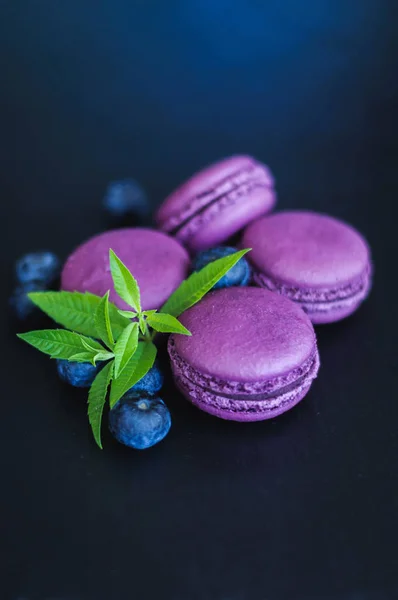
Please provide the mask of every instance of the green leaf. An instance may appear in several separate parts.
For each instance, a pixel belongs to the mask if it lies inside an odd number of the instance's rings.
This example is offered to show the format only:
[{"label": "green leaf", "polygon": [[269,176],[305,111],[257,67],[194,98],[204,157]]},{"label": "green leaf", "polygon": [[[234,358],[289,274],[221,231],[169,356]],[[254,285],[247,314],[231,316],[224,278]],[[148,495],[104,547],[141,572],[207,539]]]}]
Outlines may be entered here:
[{"label": "green leaf", "polygon": [[89,362],[95,366],[98,361],[106,361],[114,358],[114,354],[110,352],[105,352],[88,351],[72,355],[68,360],[72,362]]},{"label": "green leaf", "polygon": [[159,313],[148,316],[147,321],[148,325],[156,331],[164,333],[176,333],[189,336],[191,335],[190,331],[183,326],[174,316],[167,314]]},{"label": "green leaf", "polygon": [[[62,291],[49,291],[47,292],[30,292],[29,297],[33,303],[49,316],[56,322],[66,328],[87,336],[96,337],[97,335],[94,319],[95,313],[101,300],[101,298],[90,293],[86,293]],[[119,311],[114,304],[109,303],[110,320],[114,334],[117,338],[128,324],[127,320],[117,312]]]},{"label": "green leaf", "polygon": [[147,327],[145,319],[142,313],[139,316],[139,327],[141,332],[144,337],[147,331]]},{"label": "green leaf", "polygon": [[113,337],[110,321],[109,312],[109,290],[101,300],[97,308],[95,315],[95,324],[97,335],[105,344],[108,348],[112,349],[115,343]]},{"label": "green leaf", "polygon": [[128,318],[129,319],[133,319],[137,317],[137,313],[132,311],[118,310],[118,313],[124,317]]},{"label": "green leaf", "polygon": [[70,356],[68,360],[72,362],[88,362],[94,365],[95,365],[95,360],[94,360],[96,356],[95,353],[93,353],[86,351],[88,352],[84,352],[78,353],[72,356]]},{"label": "green leaf", "polygon": [[93,363],[94,365],[99,361],[101,362],[109,360],[114,358],[114,354],[113,352],[109,352],[105,351],[103,352],[99,352],[95,355],[93,359]]},{"label": "green leaf", "polygon": [[85,349],[91,352],[95,353],[99,351],[101,352],[104,351],[104,347],[96,340],[89,338],[82,338],[81,336],[81,340],[83,345]]},{"label": "green leaf", "polygon": [[153,365],[156,357],[157,350],[155,345],[151,342],[146,341],[144,342],[139,342],[136,352],[134,354],[127,363],[126,367],[118,378],[113,380],[112,383],[110,395],[110,405],[111,409],[130,388],[143,378]]},{"label": "green leaf", "polygon": [[131,358],[137,349],[138,341],[138,323],[131,323],[124,331],[120,337],[114,348],[115,358],[115,368],[114,373],[115,379],[119,377],[125,368]]},{"label": "green leaf", "polygon": [[201,270],[190,275],[169,298],[160,310],[163,313],[167,313],[177,317],[183,312],[201,300],[206,293],[210,291],[215,284],[251,249],[245,249],[219,259],[207,265]]},{"label": "green leaf", "polygon": [[[93,341],[74,332],[61,329],[55,329],[53,330],[43,330],[33,331],[22,334],[18,334],[18,337],[42,352],[51,356],[52,358],[65,359],[69,360],[71,357],[84,351],[86,345]],[[104,349],[100,346],[101,351]]]},{"label": "green leaf", "polygon": [[156,308],[155,310],[151,309],[152,310],[147,310],[142,312],[143,315],[148,316],[155,314],[157,312]]},{"label": "green leaf", "polygon": [[141,309],[140,296],[140,292],[138,284],[134,277],[123,263],[110,248],[109,255],[110,265],[115,291],[128,305],[133,307],[136,312],[140,313]]},{"label": "green leaf", "polygon": [[90,388],[88,398],[88,414],[89,420],[95,440],[99,447],[102,449],[101,436],[101,428],[102,416],[107,394],[108,388],[112,378],[113,368],[113,362],[110,362],[101,369],[94,380]]}]

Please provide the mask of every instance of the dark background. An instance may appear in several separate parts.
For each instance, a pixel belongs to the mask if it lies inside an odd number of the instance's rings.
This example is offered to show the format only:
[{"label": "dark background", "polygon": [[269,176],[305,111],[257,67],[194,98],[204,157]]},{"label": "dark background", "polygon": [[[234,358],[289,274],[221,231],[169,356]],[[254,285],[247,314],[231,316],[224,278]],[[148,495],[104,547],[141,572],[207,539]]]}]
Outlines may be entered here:
[{"label": "dark background", "polygon": [[[397,118],[398,80],[397,6],[395,0],[270,0],[130,0],[0,0],[0,246],[2,290],[2,406],[0,424],[2,554],[0,596],[4,600],[117,600],[127,598],[179,600],[379,600],[398,598],[397,350],[396,285]],[[24,252],[49,247],[65,258],[74,246],[104,227],[99,204],[108,180],[133,175],[143,184],[155,206],[182,180],[211,161],[238,152],[248,152],[270,165],[276,177],[281,208],[299,207],[329,212],[350,222],[365,234],[373,248],[376,272],[373,294],[356,315],[342,323],[317,328],[322,364],[320,374],[306,400],[288,414],[273,421],[246,425],[223,422],[191,408],[168,383],[164,396],[173,414],[173,428],[164,442],[143,454],[118,446],[105,431],[103,453],[94,445],[86,417],[85,393],[61,385],[50,361],[16,340],[6,307],[14,260]]]}]

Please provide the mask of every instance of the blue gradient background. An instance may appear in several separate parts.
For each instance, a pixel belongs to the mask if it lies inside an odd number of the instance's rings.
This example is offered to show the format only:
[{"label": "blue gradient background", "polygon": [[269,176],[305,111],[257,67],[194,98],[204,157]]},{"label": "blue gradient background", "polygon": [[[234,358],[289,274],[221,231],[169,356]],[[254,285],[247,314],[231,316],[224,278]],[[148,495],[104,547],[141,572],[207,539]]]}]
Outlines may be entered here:
[{"label": "blue gradient background", "polygon": [[[152,2],[16,0],[1,3],[2,88],[1,108],[4,160],[11,172],[29,171],[29,180],[12,187],[20,209],[23,201],[18,198],[27,193],[49,210],[47,197],[54,194],[66,201],[73,181],[80,181],[73,194],[98,194],[110,178],[135,173],[146,185],[155,204],[182,179],[206,163],[235,151],[247,151],[272,164],[285,204],[322,208],[322,196],[333,194],[336,210],[344,216],[345,195],[359,194],[387,173],[372,171],[372,157],[382,138],[386,164],[376,168],[389,170],[393,159],[385,145],[385,135],[389,128],[397,90],[394,3],[365,0],[262,1],[248,0],[217,0]],[[337,181],[346,180],[350,187],[343,190]],[[97,172],[104,174],[99,182]]]},{"label": "blue gradient background", "polygon": [[85,395],[72,398],[70,389],[60,386],[52,363],[19,344],[9,324],[3,296],[0,325],[6,332],[7,355],[2,359],[3,398],[0,434],[2,553],[1,600],[119,600],[126,598],[173,600],[393,600],[398,597],[396,558],[398,473],[396,469],[398,405],[396,401],[397,370],[396,253],[398,51],[397,0],[0,0],[0,242],[0,277],[10,289],[13,259],[40,246],[56,250],[64,258],[73,247],[102,228],[99,205],[108,181],[121,177],[136,177],[147,191],[154,207],[180,182],[208,162],[236,152],[248,152],[270,165],[276,177],[280,208],[303,207],[332,213],[358,226],[372,245],[376,266],[376,285],[368,302],[349,321],[317,331],[323,368],[306,401],[282,418],[248,428],[214,419],[183,402],[168,378],[164,397],[172,413],[173,425],[167,440],[152,451],[137,455],[113,443],[105,431],[103,454],[94,445],[87,425]]}]

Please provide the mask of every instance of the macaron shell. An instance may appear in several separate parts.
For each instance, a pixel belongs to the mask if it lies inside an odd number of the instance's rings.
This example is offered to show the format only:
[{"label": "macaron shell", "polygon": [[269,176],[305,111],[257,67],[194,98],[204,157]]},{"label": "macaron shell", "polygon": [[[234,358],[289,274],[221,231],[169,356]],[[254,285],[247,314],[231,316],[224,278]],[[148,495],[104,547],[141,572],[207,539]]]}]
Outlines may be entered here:
[{"label": "macaron shell", "polygon": [[316,341],[313,327],[308,317],[299,306],[281,296],[261,288],[247,287],[216,290],[206,296],[202,301],[181,315],[180,320],[192,332],[192,337],[180,336],[172,336],[176,351],[192,368],[221,380],[250,383],[285,375],[309,359],[316,346]]},{"label": "macaron shell", "polygon": [[368,294],[370,287],[370,282],[368,287],[364,289],[361,295],[352,298],[350,302],[340,304],[335,306],[333,302],[326,308],[324,310],[320,310],[318,305],[303,307],[309,316],[313,324],[317,325],[326,324],[337,322],[346,318],[353,314],[359,307]]},{"label": "macaron shell", "polygon": [[279,213],[260,219],[252,223],[245,229],[240,246],[253,248],[248,257],[255,269],[271,277],[274,281],[310,289],[314,288],[327,290],[346,285],[361,276],[369,267],[370,258],[367,244],[360,234],[348,225],[331,217],[310,212],[293,211]]},{"label": "macaron shell", "polygon": [[[237,155],[217,162],[202,170],[185,182],[166,198],[156,213],[156,221],[160,224],[185,209],[187,201],[203,193],[208,191],[242,170],[252,168],[259,163],[249,156],[241,155]],[[263,165],[265,172],[265,178],[269,186],[273,187],[273,177],[269,170]]]},{"label": "macaron shell", "polygon": [[193,404],[202,411],[222,419],[243,422],[252,422],[265,420],[274,418],[288,411],[298,404],[307,394],[316,375],[319,368],[319,356],[316,350],[316,358],[311,373],[300,383],[295,388],[284,393],[275,395],[275,397],[262,400],[254,399],[236,400],[218,395],[210,390],[205,390],[197,385],[193,382],[181,376],[173,368],[176,385],[183,395]]},{"label": "macaron shell", "polygon": [[109,263],[109,248],[114,251],[136,278],[140,287],[142,308],[146,310],[159,308],[186,277],[189,269],[189,257],[185,249],[174,239],[160,232],[144,228],[129,228],[109,231],[92,238],[77,248],[67,260],[63,269],[61,279],[61,289],[71,291],[90,292],[102,296],[110,289],[110,300],[120,308],[125,309],[132,308],[119,298],[113,288],[113,283]]},{"label": "macaron shell", "polygon": [[231,201],[229,197],[223,205],[223,200],[212,205],[202,213],[193,217],[186,226],[177,232],[176,237],[180,242],[188,247],[193,253],[210,248],[224,242],[252,221],[270,211],[276,203],[276,196],[273,190],[262,187],[255,187],[248,193],[243,201]]}]

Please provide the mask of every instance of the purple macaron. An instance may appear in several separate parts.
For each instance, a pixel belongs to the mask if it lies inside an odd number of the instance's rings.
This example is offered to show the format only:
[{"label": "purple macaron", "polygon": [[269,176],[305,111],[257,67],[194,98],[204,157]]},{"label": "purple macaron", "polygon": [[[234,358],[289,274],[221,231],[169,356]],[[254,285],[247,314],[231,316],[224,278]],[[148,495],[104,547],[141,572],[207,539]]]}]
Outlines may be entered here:
[{"label": "purple macaron", "polygon": [[172,335],[169,339],[168,348],[176,384],[185,397],[202,410],[223,419],[239,421],[257,421],[276,417],[293,407],[305,396],[318,372],[319,358],[314,330],[309,318],[298,305],[279,295],[257,287],[232,287],[211,292],[200,302],[181,315],[180,320],[192,333],[191,337]]},{"label": "purple macaron", "polygon": [[144,228],[127,228],[105,232],[90,239],[77,248],[66,261],[61,277],[61,289],[71,291],[90,292],[102,296],[110,289],[110,300],[122,309],[130,308],[115,294],[110,270],[109,259],[109,248],[114,251],[132,273],[140,286],[142,310],[158,309],[187,276],[189,268],[189,257],[187,251],[174,239],[158,231]]},{"label": "purple macaron", "polygon": [[158,209],[155,220],[161,230],[174,236],[190,250],[196,252],[210,248],[224,242],[243,228],[254,219],[270,211],[276,202],[273,177],[267,167],[248,156],[235,156],[218,162],[196,174],[171,194]]},{"label": "purple macaron", "polygon": [[369,248],[362,236],[350,226],[334,218],[316,213],[300,211],[278,213],[259,220],[249,225],[244,232],[241,243],[243,247],[249,247],[253,250],[247,255],[253,266],[254,281],[257,285],[279,293],[299,304],[309,316],[313,323],[319,324],[337,321],[346,317],[355,311],[370,292],[372,267]]}]

